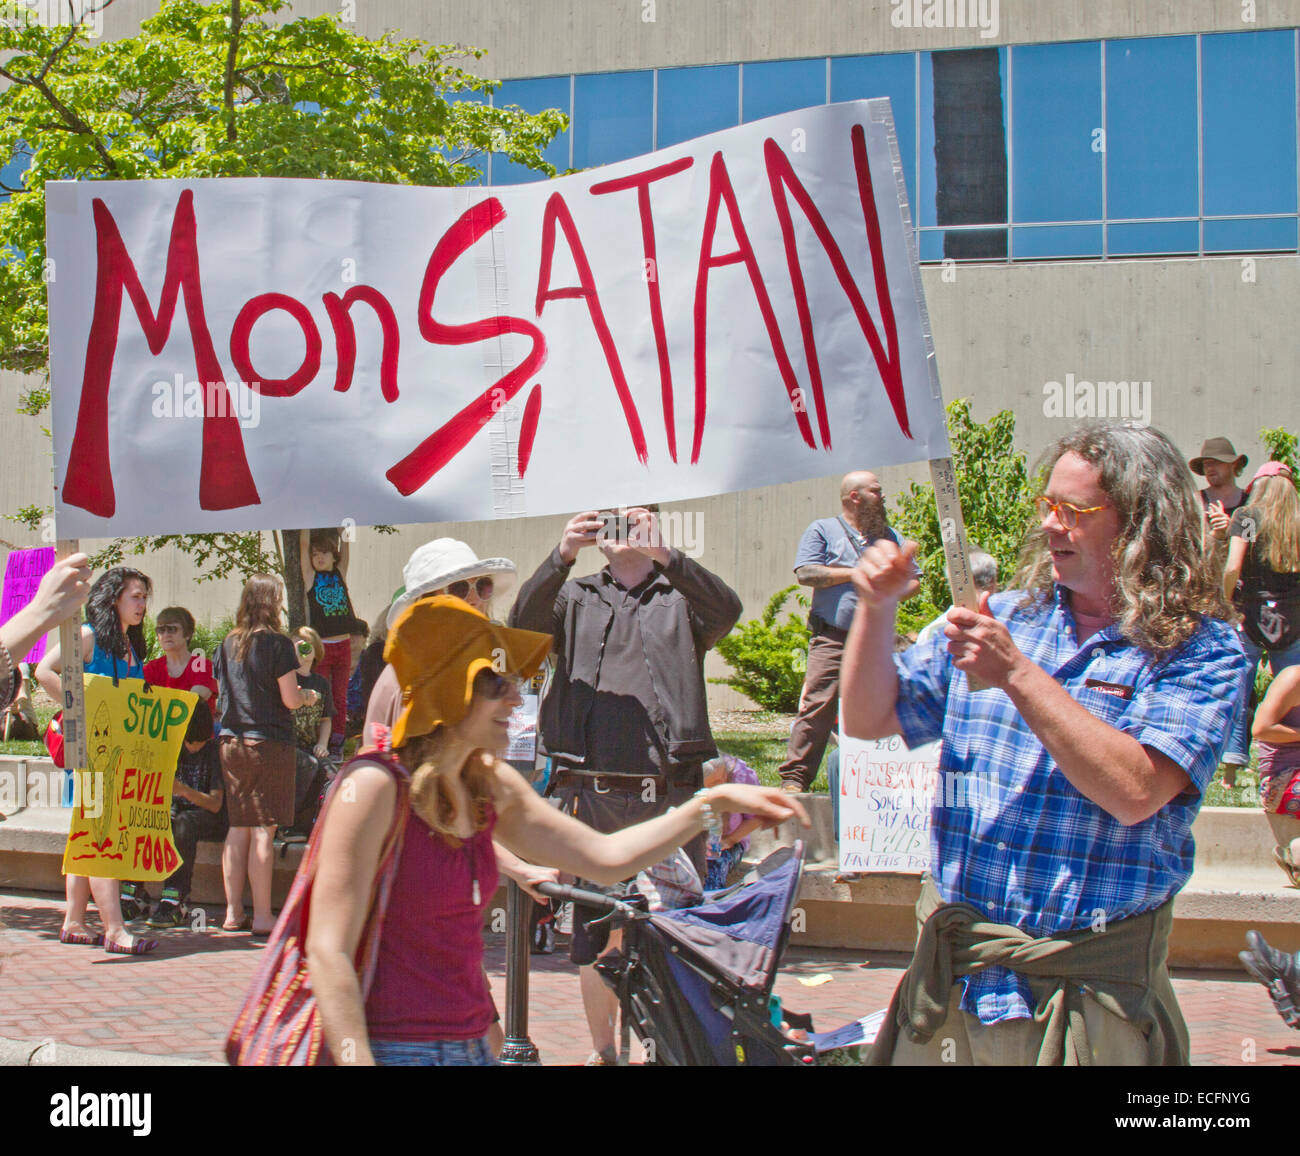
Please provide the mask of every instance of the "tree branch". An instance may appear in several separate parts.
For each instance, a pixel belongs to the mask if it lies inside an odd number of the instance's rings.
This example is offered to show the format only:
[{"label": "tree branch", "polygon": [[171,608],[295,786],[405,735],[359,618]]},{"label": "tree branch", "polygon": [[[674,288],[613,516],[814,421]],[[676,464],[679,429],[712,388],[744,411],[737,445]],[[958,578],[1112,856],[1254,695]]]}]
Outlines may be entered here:
[{"label": "tree branch", "polygon": [[227,127],[226,136],[228,142],[234,143],[237,138],[235,118],[234,95],[235,64],[237,58],[241,19],[240,0],[231,0],[231,37],[227,55],[224,85],[224,104],[226,112]]}]

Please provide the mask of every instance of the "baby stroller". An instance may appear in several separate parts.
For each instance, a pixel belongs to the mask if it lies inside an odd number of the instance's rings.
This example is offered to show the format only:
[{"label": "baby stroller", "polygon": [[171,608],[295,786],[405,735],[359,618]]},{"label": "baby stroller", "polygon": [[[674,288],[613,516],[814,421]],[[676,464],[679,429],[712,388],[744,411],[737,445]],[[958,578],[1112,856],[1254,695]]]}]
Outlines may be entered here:
[{"label": "baby stroller", "polygon": [[[774,852],[738,884],[726,890],[708,893],[703,905],[651,913],[643,896],[634,892],[618,897],[548,883],[539,889],[555,898],[572,900],[605,911],[611,930],[622,929],[622,947],[597,961],[597,970],[618,995],[624,1018],[644,1045],[647,1062],[662,1065],[725,1066],[803,1066],[815,1063],[812,1046],[790,1040],[773,1023],[772,987],[789,936],[791,914],[797,895],[804,856],[803,842]],[[806,1020],[787,1011],[776,1014],[792,1026],[809,1026]]]}]

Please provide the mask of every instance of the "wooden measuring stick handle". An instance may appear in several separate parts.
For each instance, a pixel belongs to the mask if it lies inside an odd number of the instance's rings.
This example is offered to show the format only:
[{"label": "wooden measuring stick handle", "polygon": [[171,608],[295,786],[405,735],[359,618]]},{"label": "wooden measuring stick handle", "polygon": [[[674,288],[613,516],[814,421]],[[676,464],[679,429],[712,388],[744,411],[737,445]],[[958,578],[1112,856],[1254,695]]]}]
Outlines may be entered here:
[{"label": "wooden measuring stick handle", "polygon": [[[937,512],[952,596],[954,605],[979,612],[979,593],[974,582],[969,560],[969,550],[953,464],[951,457],[930,460],[931,476],[935,491]],[[973,691],[987,690],[990,686],[968,672],[968,684]]]}]

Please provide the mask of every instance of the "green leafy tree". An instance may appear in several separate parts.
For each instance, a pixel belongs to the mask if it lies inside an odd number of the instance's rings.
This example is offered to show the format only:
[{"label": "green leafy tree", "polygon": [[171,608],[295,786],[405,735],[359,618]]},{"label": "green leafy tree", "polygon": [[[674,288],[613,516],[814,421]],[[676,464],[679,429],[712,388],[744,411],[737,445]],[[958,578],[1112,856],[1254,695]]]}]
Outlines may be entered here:
[{"label": "green leafy tree", "polygon": [[[1000,582],[1006,582],[1014,572],[1025,527],[1031,523],[1033,498],[1037,492],[1029,473],[1024,452],[1014,449],[1015,419],[1011,410],[1002,410],[984,423],[975,422],[967,399],[956,399],[946,406],[948,434],[968,540],[997,559]],[[902,536],[916,541],[923,576],[918,594],[899,607],[898,631],[908,633],[920,628],[951,603],[933,485],[913,483],[899,496],[891,522]]]},{"label": "green leafy tree", "polygon": [[805,613],[809,603],[808,597],[798,593],[798,586],[792,585],[775,593],[767,604],[760,618],[742,623],[718,643],[716,649],[736,672],[733,676],[709,681],[731,686],[765,709],[789,713],[797,710],[805,674],[810,634],[805,621],[806,615],[788,614],[783,622],[778,622],[777,617],[792,594]]},{"label": "green leafy tree", "polygon": [[[492,151],[531,169],[554,175],[542,152],[568,121],[558,110],[530,116],[517,108],[490,108],[485,98],[497,85],[456,65],[484,53],[387,34],[373,41],[347,29],[336,15],[289,19],[285,0],[230,0],[220,3],[166,0],[135,37],[113,40],[93,37],[94,23],[115,0],[69,3],[65,26],[46,27],[21,0],[0,0],[0,159],[27,162],[20,184],[0,190],[10,195],[0,206],[0,367],[42,377],[23,399],[22,412],[38,415],[49,405],[44,186],[50,180],[236,177],[328,178],[430,186],[463,185],[480,179],[474,160]],[[258,535],[215,534],[139,538],[115,543],[97,562],[170,544],[190,552],[212,578],[279,568],[292,588],[301,577],[285,550],[267,551]],[[38,525],[44,510],[27,509],[23,522]]]},{"label": "green leafy tree", "polygon": [[1297,467],[1297,436],[1288,432],[1282,426],[1260,430],[1260,438],[1269,451],[1269,459],[1283,462],[1289,466],[1294,473],[1300,473]]}]

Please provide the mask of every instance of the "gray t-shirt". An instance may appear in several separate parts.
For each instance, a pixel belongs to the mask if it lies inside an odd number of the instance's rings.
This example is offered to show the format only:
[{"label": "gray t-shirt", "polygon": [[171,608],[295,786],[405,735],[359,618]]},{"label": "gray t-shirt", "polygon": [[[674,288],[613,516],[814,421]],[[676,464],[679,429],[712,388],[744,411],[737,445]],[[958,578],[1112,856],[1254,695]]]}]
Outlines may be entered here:
[{"label": "gray t-shirt", "polygon": [[[808,527],[800,541],[794,565],[795,570],[810,564],[846,567],[854,567],[870,540],[847,525],[843,518],[834,517],[815,521]],[[851,626],[857,602],[857,594],[850,581],[814,590],[812,599],[811,612],[828,625],[847,631]],[[889,537],[901,544],[900,538],[892,529],[888,529]]]}]

